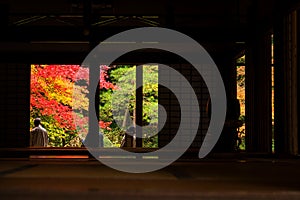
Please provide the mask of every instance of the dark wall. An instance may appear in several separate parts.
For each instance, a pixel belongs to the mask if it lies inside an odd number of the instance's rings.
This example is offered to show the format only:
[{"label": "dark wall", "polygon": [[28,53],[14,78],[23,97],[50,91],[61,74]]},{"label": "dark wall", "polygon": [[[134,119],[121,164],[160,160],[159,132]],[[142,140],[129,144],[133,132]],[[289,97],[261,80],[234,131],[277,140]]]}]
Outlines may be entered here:
[{"label": "dark wall", "polygon": [[0,101],[0,118],[1,122],[0,143],[0,147],[25,147],[28,143],[28,135],[30,127],[29,120],[30,112],[29,108],[30,100],[30,65],[24,64],[10,64],[0,63],[0,92],[1,96]]}]

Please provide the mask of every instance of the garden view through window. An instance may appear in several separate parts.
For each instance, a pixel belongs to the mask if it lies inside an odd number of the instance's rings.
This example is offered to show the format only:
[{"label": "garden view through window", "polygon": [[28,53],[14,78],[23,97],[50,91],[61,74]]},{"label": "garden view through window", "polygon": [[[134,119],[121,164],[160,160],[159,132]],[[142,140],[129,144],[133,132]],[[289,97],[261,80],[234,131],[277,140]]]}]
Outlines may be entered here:
[{"label": "garden view through window", "polygon": [[[80,65],[41,65],[33,64],[31,67],[31,84],[30,107],[30,124],[33,129],[33,121],[36,117],[40,117],[42,121],[42,126],[47,130],[49,138],[49,147],[82,147],[83,143],[78,131],[81,128],[88,128],[88,121],[87,117],[77,115],[75,117],[79,118],[80,124],[74,123],[74,114],[73,110],[80,106],[88,108],[88,105],[74,105],[73,99],[73,90],[78,77],[77,73],[80,69]],[[109,67],[102,65],[100,67],[99,102],[99,130],[103,135],[103,141],[104,147],[119,147],[125,131],[119,127],[117,121],[119,116],[113,117],[112,98],[115,98],[114,93],[122,94],[122,90],[132,91],[132,93],[125,95],[117,95],[117,103],[128,102],[127,108],[122,119],[122,127],[135,126],[136,118],[135,120],[136,98],[135,90],[136,72],[136,66],[132,65],[118,65]],[[153,132],[157,130],[158,120],[158,65],[143,65],[143,82],[142,121],[143,125],[148,125],[148,129],[143,130],[143,142],[142,146],[145,148],[158,148],[158,135],[152,136],[147,131]],[[88,71],[87,73],[82,76],[88,76]],[[87,98],[87,96],[83,96],[82,98]],[[87,94],[87,87],[85,89]]]},{"label": "garden view through window", "polygon": [[237,147],[241,150],[245,150],[245,138],[246,134],[245,121],[245,114],[246,116],[245,109],[245,65],[245,55],[244,55],[237,59],[237,64],[236,68],[237,72],[237,76],[236,80],[237,84],[237,99],[239,100],[240,106],[240,114],[239,121],[240,119],[243,123],[244,124],[240,127],[238,127],[238,136],[240,139],[240,145]]}]

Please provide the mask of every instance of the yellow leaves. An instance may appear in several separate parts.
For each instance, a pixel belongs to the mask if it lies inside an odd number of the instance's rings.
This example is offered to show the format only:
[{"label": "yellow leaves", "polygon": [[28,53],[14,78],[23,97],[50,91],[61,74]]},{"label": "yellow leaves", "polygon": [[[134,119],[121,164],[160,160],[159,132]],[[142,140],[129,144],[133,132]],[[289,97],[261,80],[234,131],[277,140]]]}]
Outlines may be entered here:
[{"label": "yellow leaves", "polygon": [[[58,76],[59,77],[52,78],[54,77],[39,77],[38,76],[37,81],[39,85],[45,92],[45,97],[49,100],[54,100],[65,105],[72,106],[72,91],[74,83],[70,81]],[[32,75],[34,75],[38,71],[33,67],[32,71]]]},{"label": "yellow leaves", "polygon": [[[238,78],[237,81],[237,99],[239,99],[240,103],[241,115],[245,115],[245,81],[244,83],[245,79],[243,78],[238,79],[240,78]],[[242,77],[246,76],[245,75],[245,66],[238,66],[237,69],[237,77]]]},{"label": "yellow leaves", "polygon": [[71,82],[63,79],[60,77],[58,77],[53,80],[52,81],[53,84],[50,86],[49,91],[49,97],[52,98],[48,100],[55,100],[65,105],[73,106],[72,105],[72,90],[74,83]]},{"label": "yellow leaves", "polygon": [[82,86],[74,85],[73,92],[73,99],[75,103],[72,103],[72,108],[76,110],[88,110],[89,101],[87,97],[88,92],[86,88]]}]

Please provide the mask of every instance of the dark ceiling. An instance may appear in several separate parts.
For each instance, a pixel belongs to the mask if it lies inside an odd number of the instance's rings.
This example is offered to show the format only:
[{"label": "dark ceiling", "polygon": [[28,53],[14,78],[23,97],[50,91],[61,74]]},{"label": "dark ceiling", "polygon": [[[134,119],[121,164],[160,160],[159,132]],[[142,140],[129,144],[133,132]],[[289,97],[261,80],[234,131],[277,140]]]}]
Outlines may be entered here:
[{"label": "dark ceiling", "polygon": [[[191,0],[181,1],[183,0],[157,0],[159,1],[123,0],[45,0],[41,1],[29,0],[1,0],[2,19],[2,25],[6,25],[11,29],[20,30],[49,30],[52,28],[56,31],[60,30],[76,28],[81,29],[83,35],[89,34],[89,29],[100,30],[107,32],[115,28],[126,28],[149,26],[170,27],[180,29],[200,29],[205,32],[220,31],[218,34],[229,34],[239,33],[246,28],[249,21],[250,12],[257,12],[257,14],[263,21],[270,21],[272,17],[272,0],[257,1],[249,0],[211,0],[207,1]],[[35,39],[34,32],[31,39]],[[69,37],[61,38],[68,40]],[[49,35],[47,39],[52,39]],[[55,40],[56,33],[53,37]]]},{"label": "dark ceiling", "polygon": [[[266,0],[262,1],[256,0],[188,0],[184,1],[180,0],[154,0],[152,1],[134,0],[27,0],[0,0],[0,7],[1,27],[0,52],[14,51],[21,52],[30,49],[30,51],[43,51],[47,44],[52,43],[50,48],[44,51],[51,51],[57,41],[62,42],[68,42],[69,45],[64,45],[65,51],[86,51],[87,45],[92,42],[97,43],[110,36],[124,30],[137,27],[168,27],[182,32],[205,44],[213,51],[226,51],[227,48],[236,48],[239,52],[242,43],[246,40],[249,34],[249,29],[253,27],[253,19],[260,23],[256,26],[271,27],[274,14],[273,3],[274,0]],[[43,44],[43,49],[38,45]]]}]

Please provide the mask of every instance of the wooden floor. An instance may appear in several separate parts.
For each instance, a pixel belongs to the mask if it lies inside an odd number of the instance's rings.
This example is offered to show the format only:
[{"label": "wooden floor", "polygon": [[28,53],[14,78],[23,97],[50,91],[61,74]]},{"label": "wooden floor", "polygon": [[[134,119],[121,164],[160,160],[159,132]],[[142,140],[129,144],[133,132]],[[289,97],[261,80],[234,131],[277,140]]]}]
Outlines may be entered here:
[{"label": "wooden floor", "polygon": [[253,158],[240,159],[232,158],[213,158],[190,162],[177,162],[165,168],[155,172],[142,174],[132,174],[120,172],[109,168],[97,161],[78,157],[62,158],[24,158],[20,159],[14,158],[2,158],[0,161],[0,199],[41,199],[45,200],[50,199],[158,199],[275,199],[300,199],[300,159]]}]

